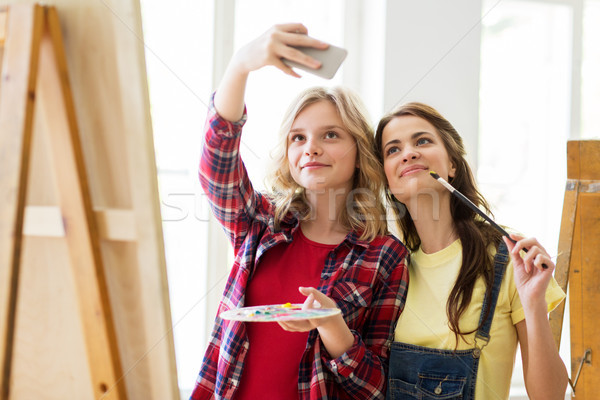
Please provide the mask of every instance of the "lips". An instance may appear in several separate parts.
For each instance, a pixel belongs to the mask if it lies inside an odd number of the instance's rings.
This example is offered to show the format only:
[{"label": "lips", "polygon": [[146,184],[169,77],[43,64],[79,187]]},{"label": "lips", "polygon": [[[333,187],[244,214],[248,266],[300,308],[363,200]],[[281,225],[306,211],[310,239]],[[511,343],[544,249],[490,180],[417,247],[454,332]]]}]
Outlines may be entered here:
[{"label": "lips", "polygon": [[402,177],[415,172],[426,170],[428,170],[428,168],[424,166],[420,165],[415,165],[407,167],[403,170],[402,169],[400,176]]},{"label": "lips", "polygon": [[322,163],[316,162],[308,162],[301,167],[304,168],[315,168],[324,167],[328,165]]}]

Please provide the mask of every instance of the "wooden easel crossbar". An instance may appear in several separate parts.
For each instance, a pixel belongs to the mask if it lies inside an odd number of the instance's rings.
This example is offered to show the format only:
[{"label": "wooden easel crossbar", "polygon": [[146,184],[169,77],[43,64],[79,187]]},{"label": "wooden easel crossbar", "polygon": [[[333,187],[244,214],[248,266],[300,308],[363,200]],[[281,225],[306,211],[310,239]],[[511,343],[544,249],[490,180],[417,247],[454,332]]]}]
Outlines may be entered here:
[{"label": "wooden easel crossbar", "polygon": [[68,77],[64,46],[56,8],[31,5],[12,5],[0,10],[0,44],[3,48],[2,79],[0,83],[0,194],[1,198],[0,215],[0,358],[2,365],[0,380],[0,400],[9,400],[12,360],[19,285],[24,286],[26,282],[19,283],[26,194],[33,132],[34,105],[37,101],[40,114],[36,116],[46,128],[50,136],[51,167],[57,177],[63,224],[74,276],[95,399],[126,399],[122,371],[100,249],[98,230],[94,217]]}]

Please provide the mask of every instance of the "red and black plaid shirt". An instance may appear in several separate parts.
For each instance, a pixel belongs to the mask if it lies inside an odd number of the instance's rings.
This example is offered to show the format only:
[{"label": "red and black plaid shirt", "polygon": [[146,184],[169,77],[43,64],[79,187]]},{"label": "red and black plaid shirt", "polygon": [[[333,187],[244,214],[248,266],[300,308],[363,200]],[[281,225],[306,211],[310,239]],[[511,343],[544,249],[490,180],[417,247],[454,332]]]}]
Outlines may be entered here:
[{"label": "red and black plaid shirt", "polygon": [[[329,356],[315,329],[310,332],[305,352],[299,361],[298,391],[300,399],[383,399],[385,395],[388,357],[396,322],[404,307],[408,282],[408,271],[406,267],[407,251],[400,241],[391,235],[378,237],[370,242],[360,241],[356,232],[350,232],[326,260],[318,289],[333,299],[342,311],[345,321],[355,337],[353,346],[344,354],[335,360]],[[234,248],[235,260],[217,313],[244,305],[244,292],[255,266],[265,251],[279,243],[291,241],[293,232],[300,226],[298,221],[292,214],[284,218],[279,229],[274,230],[274,206],[268,197],[254,190],[239,155],[241,131],[246,119],[246,112],[241,120],[235,123],[224,120],[216,113],[211,99],[206,126],[206,134],[199,172],[200,180],[215,215],[228,235]],[[239,385],[246,353],[249,345],[244,323],[224,320],[217,317],[211,337],[191,399],[231,399]]]}]

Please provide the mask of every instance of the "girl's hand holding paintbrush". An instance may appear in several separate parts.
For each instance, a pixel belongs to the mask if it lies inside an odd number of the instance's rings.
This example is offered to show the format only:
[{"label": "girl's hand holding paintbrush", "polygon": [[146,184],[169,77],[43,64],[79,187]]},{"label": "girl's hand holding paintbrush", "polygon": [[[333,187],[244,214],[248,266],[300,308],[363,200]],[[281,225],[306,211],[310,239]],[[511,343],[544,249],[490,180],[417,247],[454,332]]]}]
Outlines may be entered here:
[{"label": "girl's hand holding paintbrush", "polygon": [[[513,263],[515,283],[522,303],[528,302],[532,308],[537,304],[546,310],[545,292],[552,275],[555,266],[547,252],[535,238],[526,238],[512,233],[509,238],[505,236],[503,238],[510,252]],[[527,247],[528,251],[521,256],[521,251]],[[547,268],[542,267],[546,264]]]}]

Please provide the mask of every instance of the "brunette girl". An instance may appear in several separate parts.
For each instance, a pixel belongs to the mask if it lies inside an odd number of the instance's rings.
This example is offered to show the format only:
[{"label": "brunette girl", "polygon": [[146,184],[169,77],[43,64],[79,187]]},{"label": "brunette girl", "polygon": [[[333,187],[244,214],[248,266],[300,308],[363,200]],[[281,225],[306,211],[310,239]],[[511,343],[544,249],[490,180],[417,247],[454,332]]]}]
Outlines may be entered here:
[{"label": "brunette girl", "polygon": [[400,232],[411,253],[409,270],[410,282],[405,309],[397,324],[390,362],[388,399],[507,399],[517,345],[520,344],[526,388],[531,399],[564,399],[568,379],[565,367],[554,343],[547,315],[565,296],[552,277],[554,262],[536,239],[511,234],[514,244],[462,203],[428,173],[433,170],[474,203],[489,213],[489,207],[477,188],[471,170],[466,161],[462,139],[452,125],[432,107],[418,103],[409,103],[384,116],[377,127],[376,141],[387,179],[389,199],[393,207]]}]

